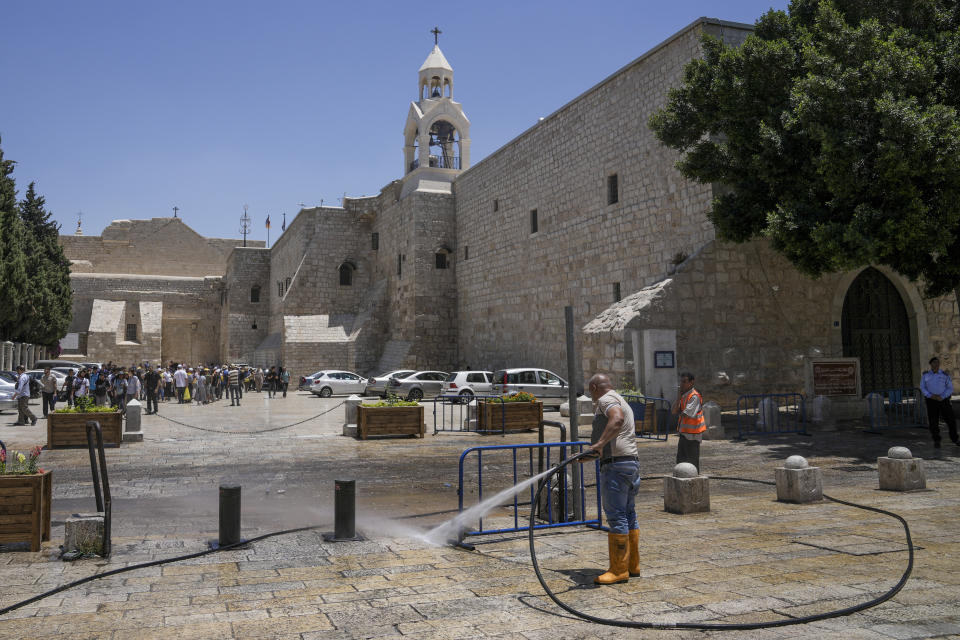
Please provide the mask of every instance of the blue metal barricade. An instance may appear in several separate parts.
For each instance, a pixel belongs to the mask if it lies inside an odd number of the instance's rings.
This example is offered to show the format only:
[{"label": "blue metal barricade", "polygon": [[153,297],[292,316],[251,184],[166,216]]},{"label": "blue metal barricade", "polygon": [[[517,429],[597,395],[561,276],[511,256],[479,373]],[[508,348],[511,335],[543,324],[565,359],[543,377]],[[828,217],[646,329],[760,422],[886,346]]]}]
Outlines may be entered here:
[{"label": "blue metal barricade", "polygon": [[784,393],[780,394],[761,394],[740,396],[737,401],[737,416],[738,440],[747,436],[795,433],[807,435],[804,395],[796,393]]},{"label": "blue metal barricade", "polygon": [[455,395],[438,395],[433,400],[433,407],[434,435],[441,432],[455,432],[496,433],[505,434],[505,411],[500,411],[500,423],[499,428],[479,428],[480,423],[479,419],[480,403],[485,402],[499,402],[502,406],[503,402],[502,396],[490,395],[479,396],[471,395],[467,396]]},{"label": "blue metal barricade", "polygon": [[[460,455],[458,493],[460,514],[465,511],[465,498],[470,488],[475,489],[478,504],[483,502],[485,494],[489,497],[506,488],[515,486],[535,476],[589,446],[589,442],[559,442],[551,443],[481,446],[468,448]],[[599,461],[581,464],[581,486],[576,488],[566,472],[554,476],[555,484],[542,494],[542,504],[537,506],[541,523],[533,527],[541,529],[583,525],[603,529],[600,518],[601,502],[596,480],[599,474]],[[484,529],[482,513],[478,518],[477,529],[464,531],[463,535],[476,535],[525,531],[530,525],[520,522],[527,519],[519,513],[521,505],[530,505],[535,497],[537,483],[533,483],[529,488],[521,491],[527,500],[521,504],[519,494],[514,494],[511,502],[513,526]],[[465,466],[468,456],[476,456],[475,486],[465,486]],[[595,492],[595,511],[591,508],[594,502],[593,496],[588,499],[586,488],[589,484]],[[583,516],[578,519],[572,514],[579,512]],[[538,452],[536,465],[534,452]]]},{"label": "blue metal barricade", "polygon": [[872,392],[866,396],[868,410],[869,428],[868,432],[877,433],[887,429],[927,427],[924,397],[918,388],[896,388]]},{"label": "blue metal barricade", "polygon": [[669,435],[676,423],[676,419],[671,420],[671,402],[663,398],[649,397],[628,394],[623,396],[633,411],[636,435],[640,438],[659,440],[667,440]]}]

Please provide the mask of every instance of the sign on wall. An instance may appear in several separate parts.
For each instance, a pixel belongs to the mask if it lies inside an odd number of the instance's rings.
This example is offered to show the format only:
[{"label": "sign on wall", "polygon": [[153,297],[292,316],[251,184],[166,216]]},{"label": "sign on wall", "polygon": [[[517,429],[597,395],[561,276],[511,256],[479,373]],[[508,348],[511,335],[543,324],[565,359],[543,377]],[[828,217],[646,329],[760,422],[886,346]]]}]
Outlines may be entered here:
[{"label": "sign on wall", "polygon": [[859,395],[859,362],[855,359],[838,361],[815,361],[811,363],[812,369],[813,394],[828,396],[850,396]]}]

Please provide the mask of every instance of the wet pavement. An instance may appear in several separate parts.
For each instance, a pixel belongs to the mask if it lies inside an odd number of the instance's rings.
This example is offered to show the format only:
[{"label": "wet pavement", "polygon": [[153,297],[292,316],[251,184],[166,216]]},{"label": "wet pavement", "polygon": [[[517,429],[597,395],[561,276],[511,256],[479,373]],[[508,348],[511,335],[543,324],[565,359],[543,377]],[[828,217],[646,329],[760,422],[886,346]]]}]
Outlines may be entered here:
[{"label": "wet pavement", "polygon": [[[793,619],[868,602],[896,585],[909,559],[902,527],[894,518],[827,501],[804,505],[778,504],[773,487],[716,478],[739,477],[770,481],[788,455],[800,454],[822,469],[824,492],[837,498],[893,511],[908,521],[916,548],[915,565],[907,585],[892,600],[858,613],[822,621],[752,631],[632,630],[587,623],[558,608],[547,598],[532,569],[525,532],[469,537],[477,551],[427,544],[422,533],[457,514],[458,457],[468,447],[536,442],[536,433],[485,436],[467,433],[433,433],[431,406],[427,403],[427,437],[362,441],[342,436],[343,398],[321,399],[302,392],[270,400],[263,394],[245,394],[243,407],[161,405],[160,416],[143,416],[144,441],[106,450],[113,500],[113,553],[109,559],[59,560],[65,517],[95,509],[86,449],[44,451],[40,463],[54,474],[53,535],[38,554],[17,545],[0,545],[0,609],[79,578],[116,568],[203,550],[218,534],[218,485],[241,484],[244,538],[307,525],[317,529],[271,537],[239,549],[105,577],[51,596],[0,617],[0,637],[15,638],[511,638],[515,639],[744,637],[757,638],[919,638],[960,636],[960,475],[960,446],[934,451],[924,430],[900,430],[874,436],[858,430],[703,442],[702,465],[711,482],[711,512],[681,516],[664,512],[661,479],[645,480],[637,500],[641,527],[641,576],[621,585],[596,588],[591,579],[606,567],[606,534],[577,525],[537,533],[537,556],[549,585],[568,605],[597,617],[657,623],[737,623]],[[879,492],[875,459],[897,444],[926,459],[928,490],[907,493]],[[332,531],[334,480],[356,479],[359,542],[326,543],[321,534]],[[647,478],[671,472],[676,440],[641,442],[641,471]],[[9,448],[23,450],[45,442],[45,425],[13,428],[14,414],[0,414],[0,436]],[[512,482],[511,454],[487,452],[481,465],[486,496]],[[484,528],[513,526],[513,510],[501,507],[484,519]],[[477,464],[465,465],[466,504],[475,502]],[[518,521],[525,522],[529,507],[521,505]],[[529,463],[521,454],[521,478]]]}]

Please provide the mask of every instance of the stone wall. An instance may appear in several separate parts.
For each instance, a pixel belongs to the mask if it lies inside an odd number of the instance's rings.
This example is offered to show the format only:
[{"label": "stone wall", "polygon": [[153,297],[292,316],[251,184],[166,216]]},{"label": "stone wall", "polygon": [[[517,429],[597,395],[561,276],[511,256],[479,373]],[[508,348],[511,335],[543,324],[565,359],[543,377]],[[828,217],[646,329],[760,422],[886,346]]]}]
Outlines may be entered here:
[{"label": "stone wall", "polygon": [[[841,322],[843,299],[859,270],[812,279],[802,275],[762,240],[739,245],[714,241],[679,266],[675,274],[612,305],[584,328],[583,364],[585,372],[609,371],[618,384],[634,385],[631,330],[674,328],[677,332],[677,368],[694,372],[698,388],[706,399],[716,400],[725,408],[734,408],[739,394],[803,392],[805,357],[843,357]],[[912,323],[914,342],[911,346],[916,386],[931,354],[940,354],[944,363],[960,363],[960,319],[953,296],[924,300],[918,286],[888,269],[879,268],[898,289]],[[677,389],[668,389],[663,391],[670,399]],[[651,395],[659,395],[661,390],[642,390]]]},{"label": "stone wall", "polygon": [[[698,53],[701,29],[723,34],[726,39],[744,38],[748,31],[733,24],[695,24],[627,66],[549,116],[456,179],[458,325],[461,363],[476,368],[539,365],[561,373],[565,372],[564,306],[572,304],[581,325],[615,301],[617,289],[623,297],[665,276],[677,256],[691,255],[715,236],[706,215],[712,196],[712,188],[688,182],[673,168],[678,156],[662,147],[646,125],[651,113],[664,103],[667,89],[680,83],[683,65]],[[608,186],[616,174],[617,202],[609,203]],[[532,233],[531,214],[536,211],[537,231]]]},{"label": "stone wall", "polygon": [[272,292],[270,266],[271,251],[265,248],[237,247],[230,253],[224,278],[224,302],[220,320],[220,349],[221,359],[228,362],[238,362],[249,359],[250,355],[267,336],[270,322],[270,308]]},{"label": "stone wall", "polygon": [[[115,273],[149,275],[185,276],[192,277],[210,275],[222,276],[225,272],[228,257],[233,248],[242,244],[242,240],[230,239],[204,238],[187,226],[181,218],[154,218],[147,220],[115,220],[98,236],[60,235],[60,241],[67,258],[72,261],[71,269],[72,273]],[[248,241],[248,246],[264,247],[263,241]]]}]

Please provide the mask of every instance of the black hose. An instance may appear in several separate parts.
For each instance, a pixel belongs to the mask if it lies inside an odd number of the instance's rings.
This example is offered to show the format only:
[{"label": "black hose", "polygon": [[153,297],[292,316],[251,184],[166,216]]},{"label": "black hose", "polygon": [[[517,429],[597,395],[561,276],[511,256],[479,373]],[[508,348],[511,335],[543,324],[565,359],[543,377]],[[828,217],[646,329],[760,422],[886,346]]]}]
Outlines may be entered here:
[{"label": "black hose", "polygon": [[307,526],[268,533],[250,539],[242,540],[232,544],[219,546],[198,552],[131,565],[88,576],[60,586],[4,608],[0,609],[0,616],[25,606],[74,587],[99,579],[126,572],[154,566],[196,558],[227,550],[276,536],[317,529],[321,526]]},{"label": "black hose", "polygon": [[[663,623],[626,621],[594,616],[581,612],[561,601],[548,586],[542,574],[535,552],[534,525],[535,507],[531,506],[530,525],[528,531],[529,547],[532,564],[541,585],[549,597],[562,609],[582,619],[599,624],[621,627],[643,629],[686,629],[709,630],[751,630],[800,624],[849,615],[878,605],[890,599],[902,589],[911,574],[914,561],[914,548],[909,528],[906,520],[897,514],[875,507],[866,506],[838,499],[824,494],[824,498],[836,503],[882,514],[897,519],[903,526],[909,553],[909,557],[906,569],[896,585],[882,595],[869,601],[842,609],[812,615],[773,621],[748,623]],[[568,465],[591,452],[587,450],[556,465],[540,482],[532,505],[538,505],[544,487],[548,485],[553,476]],[[711,480],[726,480],[771,485],[776,485],[772,482],[748,478],[730,477],[711,477]]]}]

